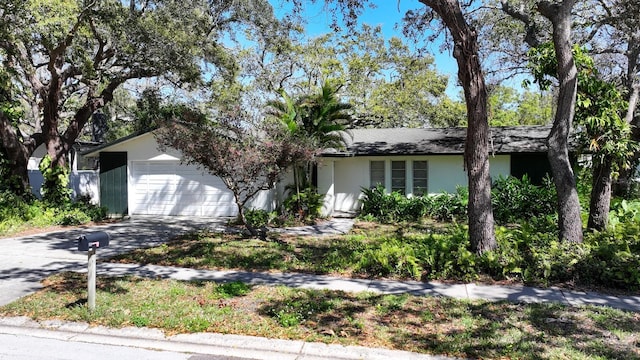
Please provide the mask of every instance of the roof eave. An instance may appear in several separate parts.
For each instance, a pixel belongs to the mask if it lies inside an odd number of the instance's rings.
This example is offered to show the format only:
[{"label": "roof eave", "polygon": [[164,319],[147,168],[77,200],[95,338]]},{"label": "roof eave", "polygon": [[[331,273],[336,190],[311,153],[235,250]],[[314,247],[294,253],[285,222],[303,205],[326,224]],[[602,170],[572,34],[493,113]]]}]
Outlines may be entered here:
[{"label": "roof eave", "polygon": [[93,157],[98,156],[100,152],[107,148],[133,140],[152,132],[156,130],[156,128],[140,131],[134,133],[116,140],[112,142],[104,144],[88,151],[80,153],[82,156],[89,157]]}]

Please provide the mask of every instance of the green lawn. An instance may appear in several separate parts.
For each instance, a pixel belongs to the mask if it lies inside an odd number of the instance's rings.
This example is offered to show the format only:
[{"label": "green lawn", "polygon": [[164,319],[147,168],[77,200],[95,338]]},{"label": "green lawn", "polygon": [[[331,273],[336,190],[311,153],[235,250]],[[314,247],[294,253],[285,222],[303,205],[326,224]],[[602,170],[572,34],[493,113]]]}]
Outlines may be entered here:
[{"label": "green lawn", "polygon": [[[640,314],[599,307],[567,307],[557,304],[528,304],[496,303],[416,296],[305,290],[282,287],[249,286],[241,283],[187,282],[129,277],[119,278],[98,277],[97,310],[89,312],[86,306],[86,274],[64,273],[45,279],[43,290],[0,309],[0,316],[27,316],[40,320],[51,318],[117,327],[134,326],[159,328],[170,334],[206,331],[379,347],[468,358],[499,359],[640,359]],[[534,257],[526,252],[539,253],[550,275],[559,268],[567,269],[565,249],[550,240],[551,247],[545,243],[552,235],[536,233],[529,248],[513,234],[530,234],[531,230],[497,228],[501,243],[521,246],[517,252],[508,249],[484,258],[469,256],[464,227],[438,224],[404,224],[395,226],[358,222],[349,235],[329,237],[303,237],[275,235],[266,241],[228,234],[202,233],[187,234],[159,247],[134,251],[109,261],[161,264],[208,269],[237,269],[261,271],[294,271],[369,278],[407,278],[456,280],[497,278],[512,282],[523,282],[522,271],[512,264],[517,260],[537,265]],[[585,257],[574,266],[593,258]]]},{"label": "green lawn", "polygon": [[523,304],[497,303],[404,295],[387,295],[294,289],[282,287],[249,286],[241,283],[187,282],[133,278],[98,278],[97,309],[91,314],[84,304],[86,293],[86,276],[74,273],[63,273],[46,279],[44,290],[1,308],[0,316],[26,315],[40,320],[53,318],[115,327],[132,326],[161,328],[167,333],[214,332],[380,347],[469,358],[498,359],[640,359],[640,314],[595,307],[570,308],[555,304]]},{"label": "green lawn", "polygon": [[629,227],[625,233],[602,233],[588,234],[583,244],[559,243],[555,233],[541,231],[529,225],[495,228],[499,246],[497,251],[478,256],[468,250],[467,230],[465,226],[439,223],[387,225],[357,221],[352,231],[346,235],[318,237],[274,234],[267,240],[248,238],[235,234],[200,232],[187,234],[159,247],[138,250],[110,259],[115,262],[151,264],[207,269],[234,269],[252,271],[273,271],[300,272],[352,277],[452,281],[497,281],[543,287],[554,285],[583,290],[595,290],[600,292],[637,294],[640,283],[640,238],[635,227]]}]

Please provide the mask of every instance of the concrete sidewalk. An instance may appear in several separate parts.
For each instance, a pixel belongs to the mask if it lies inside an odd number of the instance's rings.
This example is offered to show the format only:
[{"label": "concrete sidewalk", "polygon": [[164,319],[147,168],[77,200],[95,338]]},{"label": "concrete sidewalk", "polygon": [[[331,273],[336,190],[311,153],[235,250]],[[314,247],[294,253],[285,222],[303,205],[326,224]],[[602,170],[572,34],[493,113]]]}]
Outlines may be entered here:
[{"label": "concrete sidewalk", "polygon": [[640,312],[640,296],[617,296],[575,291],[558,288],[539,288],[522,286],[485,285],[472,283],[466,284],[446,284],[435,282],[401,281],[366,279],[356,279],[299,273],[292,273],[229,271],[213,271],[164,266],[108,263],[99,263],[98,274],[113,276],[133,275],[142,277],[171,279],[187,281],[212,281],[225,282],[238,281],[250,284],[274,286],[281,285],[298,288],[337,290],[349,292],[360,292],[367,291],[382,294],[398,294],[407,293],[419,296],[438,296],[472,300],[505,301],[517,303],[535,303],[554,302],[570,306],[593,305],[606,306],[629,311]]}]

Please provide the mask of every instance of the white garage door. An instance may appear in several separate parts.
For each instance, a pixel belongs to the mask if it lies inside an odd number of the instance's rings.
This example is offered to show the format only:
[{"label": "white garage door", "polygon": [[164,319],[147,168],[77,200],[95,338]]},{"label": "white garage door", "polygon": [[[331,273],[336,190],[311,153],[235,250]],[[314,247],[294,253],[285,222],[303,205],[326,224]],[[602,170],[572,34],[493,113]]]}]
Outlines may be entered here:
[{"label": "white garage door", "polygon": [[235,216],[237,212],[232,192],[228,190],[220,178],[207,174],[193,166],[182,165],[175,161],[133,161],[131,165],[131,181],[130,194],[133,198],[133,208],[130,214],[157,215],[182,215],[205,216]]}]

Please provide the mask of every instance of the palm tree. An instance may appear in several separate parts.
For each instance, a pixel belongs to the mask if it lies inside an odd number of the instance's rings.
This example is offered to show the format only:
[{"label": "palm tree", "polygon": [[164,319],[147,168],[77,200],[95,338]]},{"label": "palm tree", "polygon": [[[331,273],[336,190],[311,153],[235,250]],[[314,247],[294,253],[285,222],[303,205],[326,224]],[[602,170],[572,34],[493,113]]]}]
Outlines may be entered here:
[{"label": "palm tree", "polygon": [[[282,101],[272,100],[267,102],[267,114],[275,118],[286,128],[288,133],[294,138],[301,140],[303,139],[300,124],[302,123],[300,119],[300,113],[301,113],[299,104],[292,99],[285,91],[281,91]],[[301,175],[302,172],[300,164],[293,164],[293,170],[294,184],[297,196],[299,198],[301,183],[302,182]]]},{"label": "palm tree", "polygon": [[319,149],[326,149],[330,148],[341,149],[345,148],[345,134],[348,126],[352,123],[353,119],[351,114],[352,104],[341,102],[337,95],[340,87],[335,87],[329,83],[325,83],[318,93],[303,97],[300,102],[300,106],[303,111],[301,118],[302,124],[301,129],[309,138],[314,139]]},{"label": "palm tree", "polygon": [[[340,87],[335,87],[329,83],[325,83],[316,94],[302,96],[295,101],[283,91],[282,96],[282,101],[272,101],[268,102],[269,109],[268,114],[276,118],[288,129],[289,133],[302,141],[311,141],[313,146],[320,151],[328,148],[342,149],[347,145],[345,136],[348,127],[352,122],[350,111],[353,105],[339,101],[337,93]],[[300,198],[300,188],[311,188],[311,174],[314,162],[306,161],[293,167],[295,189],[298,199]]]},{"label": "palm tree", "polygon": [[272,100],[267,102],[267,114],[277,119],[286,127],[288,132],[292,135],[297,135],[300,130],[299,122],[299,106],[292,98],[288,96],[286,92],[281,91],[282,101]]}]

